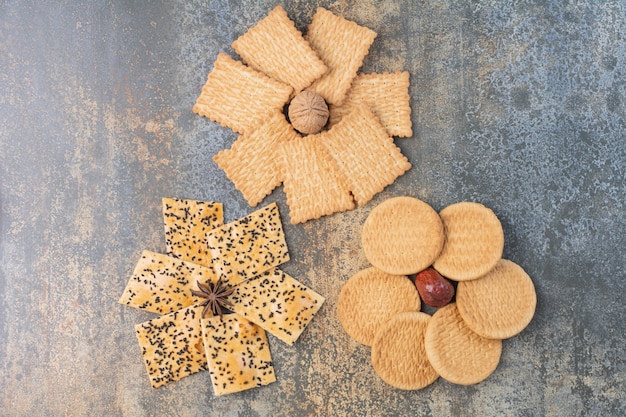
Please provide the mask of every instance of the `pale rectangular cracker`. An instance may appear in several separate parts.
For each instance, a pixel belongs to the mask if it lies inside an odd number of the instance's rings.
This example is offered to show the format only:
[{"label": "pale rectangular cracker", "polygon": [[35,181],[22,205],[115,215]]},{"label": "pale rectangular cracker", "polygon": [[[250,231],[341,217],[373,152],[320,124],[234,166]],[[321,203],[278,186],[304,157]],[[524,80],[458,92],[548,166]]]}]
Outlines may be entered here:
[{"label": "pale rectangular cracker", "polygon": [[320,7],[316,12],[310,25],[305,38],[317,54],[326,64],[329,69],[327,73],[317,80],[308,89],[320,94],[330,104],[340,104],[343,100],[364,59],[377,34],[368,28],[357,24]]},{"label": "pale rectangular cracker", "polygon": [[207,369],[207,361],[202,341],[201,317],[203,306],[191,306],[166,315],[161,316],[135,326],[136,335],[141,349],[141,354],[153,388],[157,388],[168,383]]},{"label": "pale rectangular cracker", "polygon": [[162,198],[162,211],[164,222],[166,253],[183,260],[196,263],[205,266],[210,266],[211,255],[208,251],[206,234],[215,227],[223,224],[223,207],[221,203],[172,198]]},{"label": "pale rectangular cracker", "polygon": [[288,261],[289,255],[278,207],[276,203],[272,203],[244,217],[214,229],[208,236],[209,249],[212,255],[213,266],[217,274],[229,282],[235,284],[245,279],[253,278],[270,269]]},{"label": "pale rectangular cracker", "polygon": [[270,12],[267,17],[259,21],[257,25],[249,30],[232,43],[233,48],[249,66],[279,81],[292,86],[295,94],[307,87],[327,71],[327,67],[311,48],[289,18],[283,7],[279,5]]},{"label": "pale rectangular cracker", "polygon": [[294,224],[301,223],[338,212],[354,209],[354,202],[350,193],[345,186],[336,170],[330,161],[325,149],[320,142],[320,138],[326,133],[322,132],[321,134],[308,136],[280,144],[276,148],[277,164],[280,168],[283,181],[284,190],[289,208],[290,222]]},{"label": "pale rectangular cracker", "polygon": [[230,149],[223,150],[214,155],[213,159],[253,208],[282,183],[275,161],[273,148],[275,144],[299,138],[300,136],[287,121],[283,113],[276,111],[259,128],[248,134],[240,136],[233,144]]},{"label": "pale rectangular cracker", "polygon": [[225,53],[219,53],[200,95],[193,107],[194,112],[230,128],[237,133],[246,134],[257,128],[265,119],[268,115],[277,110],[281,110],[289,99],[293,90],[291,86],[275,80],[235,60]]},{"label": "pale rectangular cracker", "polygon": [[360,74],[355,78],[345,99],[341,105],[329,105],[329,125],[332,127],[361,103],[365,102],[377,117],[390,136],[401,137],[412,137],[412,128],[409,86],[409,74],[406,70],[405,72]]},{"label": "pale rectangular cracker", "polygon": [[276,381],[268,339],[264,330],[246,319],[236,314],[209,317],[201,321],[204,346],[212,385],[216,396],[237,392],[269,384]]},{"label": "pale rectangular cracker", "polygon": [[250,281],[245,282],[237,286],[231,298],[235,312],[248,319],[289,345],[294,344],[318,311],[324,302],[324,298],[292,277],[280,270],[273,269]]},{"label": "pale rectangular cracker", "polygon": [[343,180],[348,187],[360,207],[365,204],[376,194],[392,183],[411,167],[410,163],[366,104],[362,103],[322,137],[322,144],[327,150]]},{"label": "pale rectangular cracker", "polygon": [[149,251],[143,251],[126,286],[118,302],[135,308],[159,314],[168,314],[196,303],[201,300],[191,294],[191,289],[197,289],[196,281],[206,282],[208,280],[215,283],[217,276],[213,270],[193,263],[184,261],[170,256]]}]

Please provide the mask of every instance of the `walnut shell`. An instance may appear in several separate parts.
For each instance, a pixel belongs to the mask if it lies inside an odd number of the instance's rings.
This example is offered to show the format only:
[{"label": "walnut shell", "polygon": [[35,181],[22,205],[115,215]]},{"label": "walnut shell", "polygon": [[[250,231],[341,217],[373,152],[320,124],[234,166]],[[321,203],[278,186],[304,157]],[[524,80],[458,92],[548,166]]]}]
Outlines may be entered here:
[{"label": "walnut shell", "polygon": [[288,114],[291,124],[295,129],[304,134],[314,134],[319,132],[327,123],[329,116],[329,112],[327,104],[321,96],[311,91],[303,91],[294,97],[289,105]]}]

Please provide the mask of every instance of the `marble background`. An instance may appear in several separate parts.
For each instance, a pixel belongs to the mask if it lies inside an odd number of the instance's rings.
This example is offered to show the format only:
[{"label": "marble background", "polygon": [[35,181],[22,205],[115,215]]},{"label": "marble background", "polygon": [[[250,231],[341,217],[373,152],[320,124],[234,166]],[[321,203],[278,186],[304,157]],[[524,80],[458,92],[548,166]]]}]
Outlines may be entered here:
[{"label": "marble background", "polygon": [[[223,202],[227,222],[252,210],[210,158],[235,140],[236,134],[190,112],[218,52],[234,53],[229,44],[267,14],[279,1],[133,1],[55,2],[0,0],[0,416],[367,416],[616,416],[625,414],[626,276],[626,6],[625,2],[568,1],[286,1],[281,3],[302,32],[319,5],[378,32],[361,71],[410,71],[414,137],[395,140],[414,167],[363,208],[295,226],[289,225],[284,193],[280,187],[264,201],[280,204],[292,260],[283,269],[326,297],[326,303],[297,344],[288,346],[270,337],[278,382],[257,390],[215,398],[206,371],[154,391],[150,386],[132,327],[153,316],[116,303],[142,250],[164,251],[160,197],[193,198]],[[360,227],[375,204],[396,195],[418,196],[438,210],[452,203],[469,200],[484,203],[500,217],[505,231],[505,257],[523,266],[535,282],[539,302],[534,320],[523,333],[504,342],[500,366],[486,381],[471,387],[456,386],[441,379],[422,391],[396,391],[376,376],[369,362],[369,349],[350,340],[339,325],[334,308],[343,281],[368,264],[360,247]]]}]

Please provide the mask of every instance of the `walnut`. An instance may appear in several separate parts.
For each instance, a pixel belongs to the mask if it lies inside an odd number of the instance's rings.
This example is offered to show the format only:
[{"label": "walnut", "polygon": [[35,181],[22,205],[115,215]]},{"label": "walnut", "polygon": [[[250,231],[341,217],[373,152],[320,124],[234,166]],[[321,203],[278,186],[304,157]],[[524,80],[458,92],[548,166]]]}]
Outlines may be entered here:
[{"label": "walnut", "polygon": [[326,124],[328,120],[329,114],[328,106],[321,96],[311,91],[303,91],[293,98],[289,106],[288,113],[289,118],[292,125],[295,129],[304,134],[314,134],[319,132]]}]

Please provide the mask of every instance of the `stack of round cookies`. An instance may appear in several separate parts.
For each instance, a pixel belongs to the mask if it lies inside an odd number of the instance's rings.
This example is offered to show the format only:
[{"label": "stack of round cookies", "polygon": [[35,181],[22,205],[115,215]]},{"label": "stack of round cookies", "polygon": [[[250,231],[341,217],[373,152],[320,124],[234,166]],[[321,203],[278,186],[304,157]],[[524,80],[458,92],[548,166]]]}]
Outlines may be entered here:
[{"label": "stack of round cookies", "polygon": [[[343,284],[337,305],[338,318],[347,334],[357,342],[371,347],[371,361],[376,372],[384,381],[398,388],[408,390],[420,389],[434,382],[439,376],[453,383],[466,385],[478,383],[489,376],[499,364],[503,340],[519,333],[530,323],[536,307],[536,293],[531,279],[520,266],[503,258],[504,236],[500,221],[490,209],[478,203],[462,202],[448,206],[438,213],[427,203],[412,197],[395,197],[387,200],[374,208],[365,221],[362,232],[362,244],[366,257],[372,266],[356,273]],[[441,306],[431,315],[421,310],[425,300],[409,277],[432,268],[456,287],[456,294],[449,304]],[[426,290],[437,291],[432,285]]]}]

